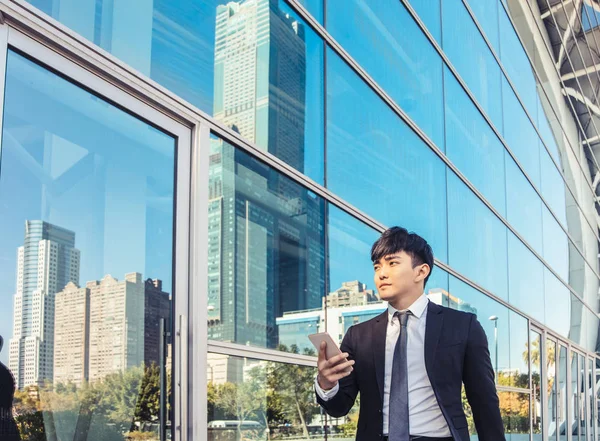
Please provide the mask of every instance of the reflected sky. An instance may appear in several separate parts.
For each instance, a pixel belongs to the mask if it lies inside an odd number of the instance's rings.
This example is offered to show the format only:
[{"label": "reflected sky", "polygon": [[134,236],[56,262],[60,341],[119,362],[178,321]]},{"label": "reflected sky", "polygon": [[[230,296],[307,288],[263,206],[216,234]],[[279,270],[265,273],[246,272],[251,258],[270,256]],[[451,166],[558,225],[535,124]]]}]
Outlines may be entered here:
[{"label": "reflected sky", "polygon": [[[75,232],[75,247],[81,251],[81,267],[79,284],[100,279],[108,273],[121,280],[126,273],[139,272],[148,277],[161,279],[167,291],[171,292],[173,217],[173,192],[175,144],[173,138],[167,135],[44,69],[14,52],[9,52],[8,58],[0,186],[0,205],[10,216],[0,216],[0,260],[0,300],[11,308],[0,308],[0,333],[7,341],[12,335],[12,308],[15,291],[17,248],[23,245],[25,234],[25,220],[43,220]],[[2,350],[1,358],[7,360],[8,350]]]}]

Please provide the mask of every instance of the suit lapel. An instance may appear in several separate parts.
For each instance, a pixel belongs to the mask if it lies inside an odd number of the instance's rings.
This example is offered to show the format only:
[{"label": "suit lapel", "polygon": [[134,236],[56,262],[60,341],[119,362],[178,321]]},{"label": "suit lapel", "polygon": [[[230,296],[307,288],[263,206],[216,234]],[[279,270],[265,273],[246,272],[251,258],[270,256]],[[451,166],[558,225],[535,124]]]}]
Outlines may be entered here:
[{"label": "suit lapel", "polygon": [[372,330],[373,334],[371,339],[372,343],[375,369],[377,382],[380,393],[381,402],[383,402],[385,366],[385,360],[386,338],[388,319],[388,310],[386,309],[383,313],[376,317]]},{"label": "suit lapel", "polygon": [[428,304],[425,338],[425,363],[427,372],[430,379],[432,379],[433,368],[435,361],[435,357],[439,340],[442,330],[444,314],[443,313],[443,308],[436,304],[430,301]]}]

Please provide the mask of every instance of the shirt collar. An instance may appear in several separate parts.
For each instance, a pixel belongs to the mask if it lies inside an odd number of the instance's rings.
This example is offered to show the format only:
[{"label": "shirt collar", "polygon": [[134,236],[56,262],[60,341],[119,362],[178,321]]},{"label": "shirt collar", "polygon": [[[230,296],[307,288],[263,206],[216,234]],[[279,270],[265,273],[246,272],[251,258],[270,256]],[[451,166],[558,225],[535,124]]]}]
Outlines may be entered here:
[{"label": "shirt collar", "polygon": [[[417,299],[413,303],[407,310],[411,312],[413,316],[417,318],[421,318],[427,307],[429,302],[429,300],[424,293]],[[393,317],[396,312],[403,312],[396,309],[388,303],[388,308],[389,320],[391,321]]]}]

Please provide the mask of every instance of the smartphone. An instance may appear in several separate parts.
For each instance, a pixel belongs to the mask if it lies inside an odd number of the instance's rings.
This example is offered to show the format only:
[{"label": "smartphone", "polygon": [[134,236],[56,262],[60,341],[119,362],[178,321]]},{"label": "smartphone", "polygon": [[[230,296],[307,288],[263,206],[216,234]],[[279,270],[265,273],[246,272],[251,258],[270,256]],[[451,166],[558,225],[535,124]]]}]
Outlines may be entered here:
[{"label": "smartphone", "polygon": [[323,333],[319,333],[308,335],[308,337],[319,353],[321,344],[324,340],[327,344],[326,351],[326,355],[327,359],[329,359],[336,355],[343,353],[330,335],[326,332],[321,332]]}]

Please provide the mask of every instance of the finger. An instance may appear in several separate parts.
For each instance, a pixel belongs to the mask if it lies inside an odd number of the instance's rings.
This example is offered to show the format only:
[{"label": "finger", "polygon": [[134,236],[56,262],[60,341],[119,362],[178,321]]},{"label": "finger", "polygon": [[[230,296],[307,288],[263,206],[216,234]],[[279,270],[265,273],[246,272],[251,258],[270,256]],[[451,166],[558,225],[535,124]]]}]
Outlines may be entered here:
[{"label": "finger", "polygon": [[345,377],[349,376],[352,372],[354,370],[349,370],[334,375],[328,376],[327,379],[329,381],[332,383],[334,383]]},{"label": "finger", "polygon": [[346,361],[346,360],[349,355],[347,352],[345,352],[331,357],[328,361],[331,367],[341,362]]},{"label": "finger", "polygon": [[318,362],[320,362],[324,360],[326,360],[326,351],[327,343],[324,341],[322,341],[320,345],[318,357]]},{"label": "finger", "polygon": [[335,374],[350,369],[354,369],[351,367],[355,364],[355,360],[350,360],[345,362],[329,368],[328,371]]}]

